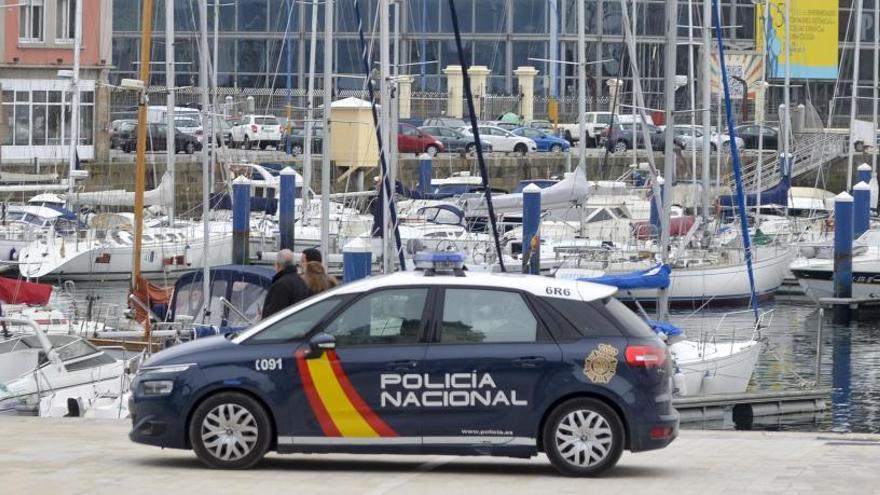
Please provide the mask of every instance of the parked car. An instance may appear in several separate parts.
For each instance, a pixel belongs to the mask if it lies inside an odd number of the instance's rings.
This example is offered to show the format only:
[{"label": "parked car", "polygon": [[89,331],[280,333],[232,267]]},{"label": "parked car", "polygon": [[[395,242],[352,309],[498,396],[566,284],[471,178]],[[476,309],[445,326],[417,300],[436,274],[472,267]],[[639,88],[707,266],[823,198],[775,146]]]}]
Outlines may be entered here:
[{"label": "parked car", "polygon": [[180,131],[197,138],[202,143],[203,133],[204,129],[200,122],[189,117],[184,116],[182,117],[175,117],[175,127]]},{"label": "parked car", "polygon": [[553,123],[547,120],[542,120],[533,120],[525,126],[527,127],[531,127],[539,129],[551,134],[553,133]]},{"label": "parked car", "polygon": [[[704,135],[700,126],[694,126],[693,128],[689,125],[676,125],[674,130],[677,142],[679,142],[682,149],[687,150],[702,149]],[[712,132],[710,136],[710,146],[713,153],[719,149],[729,152],[731,137],[726,134],[719,134]],[[738,149],[743,149],[745,145],[744,140],[737,135],[736,142]]]},{"label": "parked car", "polygon": [[778,148],[779,130],[772,127],[751,125],[741,126],[736,128],[736,133],[738,137],[742,138],[745,144],[744,149],[758,149],[759,145],[760,130],[763,129],[763,149],[767,149],[774,150]]},{"label": "parked car", "polygon": [[281,137],[281,130],[279,122],[275,116],[269,115],[245,115],[238,124],[232,127],[232,137],[233,147],[241,147],[247,149],[257,146],[261,149],[265,149],[269,146],[277,147]]},{"label": "parked car", "polygon": [[416,154],[426,153],[433,156],[445,150],[443,143],[433,136],[416,128],[410,124],[400,123],[398,133],[398,152],[403,153],[418,153]]},{"label": "parked car", "polygon": [[[305,129],[301,127],[296,127],[291,129],[291,134],[289,135],[285,132],[282,133],[282,137],[279,146],[279,150],[287,151],[287,142],[290,141],[290,147],[292,155],[300,155],[304,153],[305,145]],[[313,128],[312,143],[311,148],[313,153],[323,153],[323,129]]]},{"label": "parked car", "polygon": [[542,152],[566,152],[570,150],[570,143],[564,139],[553,136],[548,133],[538,129],[529,127],[521,127],[512,131],[513,134],[534,140],[537,146],[537,151]]},{"label": "parked car", "polygon": [[121,119],[111,122],[110,129],[110,145],[111,149],[121,149],[120,144],[137,125],[137,120]]},{"label": "parked car", "polygon": [[460,118],[448,117],[442,116],[444,117],[436,117],[425,119],[422,124],[423,127],[448,127],[458,129],[471,125]]},{"label": "parked car", "polygon": [[[418,129],[433,136],[440,141],[448,152],[459,152],[463,151],[467,153],[475,152],[475,141],[472,135],[463,132],[459,130],[447,127],[433,126],[423,126]],[[481,144],[484,152],[488,152],[492,151],[492,145],[484,139],[481,139]]]},{"label": "parked car", "polygon": [[[616,123],[620,122],[619,115],[614,115],[610,112],[588,112],[584,114],[586,146],[591,147],[596,147],[600,144],[603,133],[608,127],[612,120]],[[565,138],[572,145],[579,142],[579,121],[573,124],[561,124],[558,126],[561,137]]]},{"label": "parked car", "polygon": [[[494,151],[507,152],[514,152],[524,155],[528,153],[537,151],[537,144],[531,139],[516,135],[506,130],[499,127],[486,125],[482,125],[478,127],[481,140],[485,140],[491,143]],[[464,128],[464,131],[467,135],[472,136],[470,128]]]},{"label": "parked car", "polygon": [[[609,127],[606,132],[605,143],[606,149],[615,153],[624,152],[634,148],[633,141],[633,132],[634,128],[633,124],[616,124]],[[659,129],[652,125],[647,125],[648,130],[650,137],[652,150],[661,152],[665,151],[665,134]],[[638,149],[645,149],[644,133],[640,127],[637,127],[635,132],[636,138],[636,144]],[[680,142],[676,142],[676,148],[680,149],[682,145]]]},{"label": "parked car", "polygon": [[[167,151],[166,124],[153,124],[148,124],[147,143],[147,151]],[[195,136],[192,136],[176,129],[175,136],[175,153],[183,152],[191,154],[202,149],[202,145]],[[120,143],[120,148],[126,153],[130,153],[136,151],[137,141],[137,123],[134,127]]]}]

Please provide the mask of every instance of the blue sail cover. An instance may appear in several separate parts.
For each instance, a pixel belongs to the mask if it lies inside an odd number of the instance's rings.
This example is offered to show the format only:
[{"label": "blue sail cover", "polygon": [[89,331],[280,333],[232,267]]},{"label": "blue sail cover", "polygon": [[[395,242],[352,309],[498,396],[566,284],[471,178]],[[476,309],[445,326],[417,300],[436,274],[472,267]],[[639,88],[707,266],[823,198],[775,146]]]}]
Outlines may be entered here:
[{"label": "blue sail cover", "polygon": [[662,322],[649,319],[645,319],[645,321],[652,329],[655,333],[659,334],[663,334],[669,337],[673,337],[683,335],[683,330],[679,327],[668,322]]},{"label": "blue sail cover", "polygon": [[647,270],[621,274],[607,275],[591,278],[579,278],[578,280],[613,286],[621,290],[638,289],[664,289],[669,287],[671,270],[669,266],[664,264],[660,264]]}]

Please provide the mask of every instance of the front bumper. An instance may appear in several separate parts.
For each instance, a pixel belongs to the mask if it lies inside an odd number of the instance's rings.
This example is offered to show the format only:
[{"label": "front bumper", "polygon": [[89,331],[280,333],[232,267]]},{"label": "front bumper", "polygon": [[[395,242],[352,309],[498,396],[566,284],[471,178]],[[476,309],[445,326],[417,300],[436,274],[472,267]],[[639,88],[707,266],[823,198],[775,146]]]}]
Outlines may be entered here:
[{"label": "front bumper", "polygon": [[129,400],[129,409],[131,413],[132,429],[129,434],[129,439],[134,442],[166,448],[185,449],[189,448],[186,441],[187,435],[185,430],[187,416],[183,411],[179,411],[168,402],[160,398],[142,399],[136,399],[133,395]]}]

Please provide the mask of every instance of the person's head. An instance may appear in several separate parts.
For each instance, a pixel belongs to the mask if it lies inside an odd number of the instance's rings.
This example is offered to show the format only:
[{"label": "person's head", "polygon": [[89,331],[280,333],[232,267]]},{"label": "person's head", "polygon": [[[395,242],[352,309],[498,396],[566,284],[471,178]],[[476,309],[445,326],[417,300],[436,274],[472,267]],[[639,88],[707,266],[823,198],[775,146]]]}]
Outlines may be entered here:
[{"label": "person's head", "polygon": [[316,248],[308,248],[304,250],[303,249],[300,261],[300,265],[304,270],[309,262],[313,262],[322,263],[322,256],[320,251]]},{"label": "person's head", "polygon": [[293,252],[289,249],[282,249],[277,253],[275,263],[275,269],[277,273],[287,268],[293,267],[295,264],[295,256]]}]

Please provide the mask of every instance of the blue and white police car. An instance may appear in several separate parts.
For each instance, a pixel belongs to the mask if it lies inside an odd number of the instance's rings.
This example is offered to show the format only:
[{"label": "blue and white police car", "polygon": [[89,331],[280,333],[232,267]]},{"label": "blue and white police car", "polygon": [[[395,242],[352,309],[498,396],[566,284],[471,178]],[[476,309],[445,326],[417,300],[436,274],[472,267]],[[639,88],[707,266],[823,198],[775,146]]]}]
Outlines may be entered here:
[{"label": "blue and white police car", "polygon": [[640,318],[613,297],[614,287],[528,275],[481,274],[438,266],[425,270],[373,277],[319,294],[269,318],[240,334],[205,338],[157,353],[137,371],[130,405],[133,441],[163,447],[193,450],[208,467],[240,469],[255,466],[269,450],[285,453],[373,453],[479,455],[529,457],[544,452],[561,473],[574,476],[596,475],[617,464],[623,450],[635,452],[666,447],[678,434],[678,416],[672,405],[670,361],[664,344]]}]

